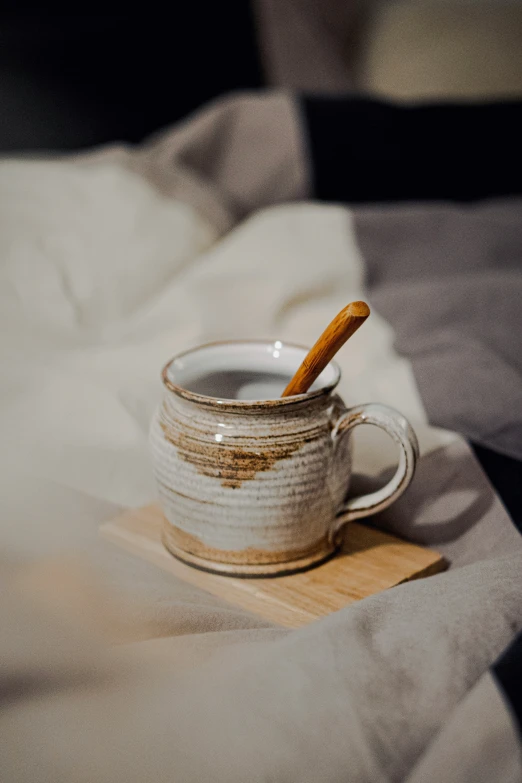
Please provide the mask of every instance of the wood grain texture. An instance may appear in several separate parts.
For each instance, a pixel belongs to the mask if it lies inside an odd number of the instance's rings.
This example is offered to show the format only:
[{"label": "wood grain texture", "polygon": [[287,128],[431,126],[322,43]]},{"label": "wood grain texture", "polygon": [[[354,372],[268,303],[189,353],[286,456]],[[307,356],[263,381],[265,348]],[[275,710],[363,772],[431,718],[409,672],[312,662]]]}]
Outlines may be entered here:
[{"label": "wood grain texture", "polygon": [[437,552],[403,541],[393,536],[357,523],[351,523],[347,529],[343,546],[339,554],[327,562],[307,572],[271,578],[244,579],[217,575],[198,570],[179,561],[166,550],[161,541],[163,514],[158,505],[128,511],[100,528],[102,536],[128,551],[153,563],[181,579],[229,602],[277,624],[289,627],[300,627],[356,601],[403,582],[437,573],[445,569],[446,563]]},{"label": "wood grain texture", "polygon": [[282,394],[283,397],[306,393],[310,387],[338,351],[363,323],[370,314],[370,309],[364,301],[356,301],[349,304],[341,311],[337,315],[324,331],[309,352]]}]

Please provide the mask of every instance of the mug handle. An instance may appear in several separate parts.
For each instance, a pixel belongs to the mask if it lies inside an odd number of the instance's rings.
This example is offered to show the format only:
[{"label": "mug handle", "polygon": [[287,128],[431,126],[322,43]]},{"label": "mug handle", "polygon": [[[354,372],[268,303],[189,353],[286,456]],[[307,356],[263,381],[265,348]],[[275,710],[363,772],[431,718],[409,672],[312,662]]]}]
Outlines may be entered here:
[{"label": "mug handle", "polygon": [[366,424],[378,426],[390,435],[400,448],[398,466],[394,475],[386,485],[378,490],[346,501],[336,516],[331,534],[332,539],[336,541],[343,526],[347,523],[376,513],[388,507],[401,496],[412,481],[419,455],[419,446],[414,430],[404,416],[391,407],[376,403],[369,403],[343,410],[337,419],[331,434],[334,445],[344,435],[360,424]]}]

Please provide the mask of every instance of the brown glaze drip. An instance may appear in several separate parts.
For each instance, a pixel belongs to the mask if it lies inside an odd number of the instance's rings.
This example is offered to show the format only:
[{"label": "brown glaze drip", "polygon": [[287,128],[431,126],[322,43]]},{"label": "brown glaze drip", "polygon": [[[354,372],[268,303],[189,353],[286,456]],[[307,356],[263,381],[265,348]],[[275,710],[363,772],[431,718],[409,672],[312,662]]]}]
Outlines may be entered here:
[{"label": "brown glaze drip", "polygon": [[167,548],[170,544],[188,553],[211,561],[235,564],[263,564],[291,562],[308,556],[313,557],[319,552],[324,552],[325,556],[332,551],[332,545],[327,536],[323,536],[320,540],[305,548],[297,548],[283,551],[273,552],[253,547],[238,551],[223,550],[207,546],[197,537],[179,528],[166,523],[163,529],[163,540]]},{"label": "brown glaze drip", "polygon": [[253,480],[258,473],[270,470],[278,461],[288,458],[313,437],[292,440],[287,443],[279,443],[263,450],[248,450],[225,443],[218,443],[206,442],[192,437],[176,429],[171,429],[162,421],[161,427],[167,440],[174,445],[180,458],[192,464],[200,474],[220,479],[222,485],[232,489],[240,487],[243,481]]}]

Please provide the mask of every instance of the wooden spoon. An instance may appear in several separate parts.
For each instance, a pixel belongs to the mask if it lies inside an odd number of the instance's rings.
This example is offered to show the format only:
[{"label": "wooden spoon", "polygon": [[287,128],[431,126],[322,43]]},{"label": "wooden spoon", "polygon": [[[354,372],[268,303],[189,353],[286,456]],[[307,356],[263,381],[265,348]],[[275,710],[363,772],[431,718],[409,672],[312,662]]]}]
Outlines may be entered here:
[{"label": "wooden spoon", "polygon": [[355,332],[364,322],[370,314],[370,309],[364,301],[355,301],[346,306],[331,322],[308,353],[293,377],[283,392],[282,397],[291,396],[306,393],[310,387],[341,347]]}]

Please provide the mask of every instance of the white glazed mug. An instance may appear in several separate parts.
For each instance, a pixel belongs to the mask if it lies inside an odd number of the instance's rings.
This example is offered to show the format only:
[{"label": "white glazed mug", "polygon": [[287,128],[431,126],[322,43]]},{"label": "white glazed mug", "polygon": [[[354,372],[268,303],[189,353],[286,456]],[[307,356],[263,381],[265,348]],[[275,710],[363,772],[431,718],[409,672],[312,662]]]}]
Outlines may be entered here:
[{"label": "white glazed mug", "polygon": [[[347,522],[384,510],[404,492],[412,480],[418,456],[417,439],[408,421],[397,410],[372,402],[347,409],[334,390],[341,378],[338,364],[330,362],[308,393],[282,399],[280,395],[306,354],[306,348],[276,342],[242,341],[206,345],[186,352],[169,361],[163,370],[164,396],[151,424],[150,441],[155,475],[164,516],[163,541],[170,552],[183,561],[203,569],[238,576],[268,576],[306,569],[327,559],[339,546],[342,529]],[[376,425],[386,431],[399,446],[399,460],[395,474],[383,489],[345,501],[352,469],[351,430],[360,423]]]}]

